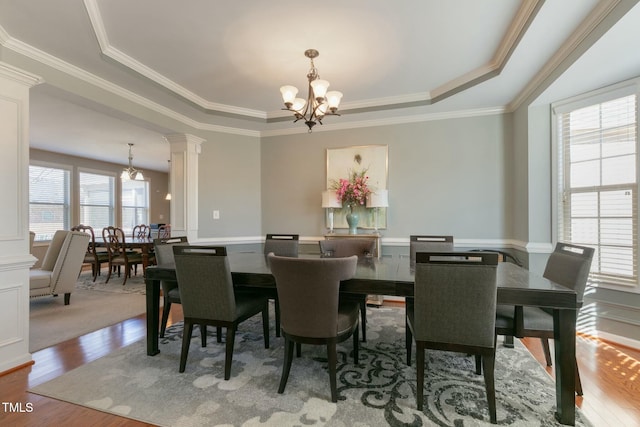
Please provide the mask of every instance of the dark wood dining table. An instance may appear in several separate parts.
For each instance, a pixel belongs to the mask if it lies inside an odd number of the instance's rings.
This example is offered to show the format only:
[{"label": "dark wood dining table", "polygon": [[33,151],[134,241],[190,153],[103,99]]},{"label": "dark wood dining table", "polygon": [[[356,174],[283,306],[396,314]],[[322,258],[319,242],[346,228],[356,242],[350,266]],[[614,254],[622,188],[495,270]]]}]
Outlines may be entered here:
[{"label": "dark wood dining table", "polygon": [[[576,312],[578,305],[575,291],[550,281],[537,274],[511,263],[499,263],[497,270],[497,299],[499,304],[545,307],[553,310],[554,324],[554,339],[556,378],[556,417],[561,424],[575,425],[575,383],[576,361],[575,357],[576,335]],[[414,272],[408,256],[384,256],[380,258],[365,259],[359,262],[354,278],[341,282],[341,292],[384,295],[407,297],[413,296],[414,280]],[[159,324],[160,280],[176,281],[175,265],[158,265],[147,268],[146,273],[147,345],[147,354],[153,356],[159,353],[158,340]],[[260,253],[229,253],[228,257],[234,283],[243,284],[238,286],[259,288],[264,287],[273,287],[273,278],[264,255]],[[310,257],[320,257],[315,255],[303,255]]]},{"label": "dark wood dining table", "polygon": [[[150,264],[149,259],[154,247],[152,238],[126,238],[124,243],[127,249],[140,249],[142,257],[143,269],[147,270],[146,269]],[[96,237],[95,242],[96,247],[106,247],[104,240],[100,237]]]}]

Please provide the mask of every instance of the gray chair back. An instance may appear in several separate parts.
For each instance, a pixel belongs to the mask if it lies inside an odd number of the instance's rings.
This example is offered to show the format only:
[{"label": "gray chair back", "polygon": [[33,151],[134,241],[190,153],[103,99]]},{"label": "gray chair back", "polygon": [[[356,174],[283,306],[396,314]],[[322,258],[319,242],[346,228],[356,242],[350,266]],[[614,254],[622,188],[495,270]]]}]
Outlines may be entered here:
[{"label": "gray chair back", "polygon": [[213,246],[180,246],[174,245],[172,248],[174,253],[176,273],[184,316],[199,319],[213,319],[233,322],[236,318],[236,306],[232,279],[225,247]]},{"label": "gray chair back", "polygon": [[269,263],[272,273],[276,280],[277,291],[280,304],[282,330],[289,334],[306,337],[321,338],[335,337],[337,335],[339,294],[340,281],[349,279],[355,274],[357,263],[357,256],[342,258],[317,258],[313,259],[282,257],[269,254]]},{"label": "gray chair back", "polygon": [[416,257],[415,290],[415,314],[414,333],[416,340],[492,348],[494,345],[497,290],[496,275],[498,257],[496,253],[473,252],[433,252],[429,253],[417,252]]},{"label": "gray chair back", "polygon": [[272,253],[279,256],[296,257],[298,256],[299,246],[299,234],[267,234],[265,239],[264,250],[265,255]]},{"label": "gray chair back", "polygon": [[576,291],[578,302],[582,302],[585,288],[587,283],[594,251],[593,248],[558,242],[553,252],[548,259],[543,276],[548,279],[554,282],[570,288]]},{"label": "gray chair back", "polygon": [[179,236],[181,237],[158,238],[153,240],[154,247],[154,251],[156,259],[158,265],[174,265],[175,261],[173,251],[173,245],[180,245],[184,246],[188,245],[188,240],[186,236]]},{"label": "gray chair back", "polygon": [[333,257],[337,258],[344,257],[349,257],[355,255],[359,258],[368,257],[372,257],[375,252],[376,243],[374,239],[358,238],[347,238],[343,239],[336,239],[320,240],[319,243],[321,254],[325,257]]},{"label": "gray chair back", "polygon": [[454,245],[453,236],[443,235],[410,235],[410,260],[412,264],[415,264],[417,252],[450,252],[454,251]]}]

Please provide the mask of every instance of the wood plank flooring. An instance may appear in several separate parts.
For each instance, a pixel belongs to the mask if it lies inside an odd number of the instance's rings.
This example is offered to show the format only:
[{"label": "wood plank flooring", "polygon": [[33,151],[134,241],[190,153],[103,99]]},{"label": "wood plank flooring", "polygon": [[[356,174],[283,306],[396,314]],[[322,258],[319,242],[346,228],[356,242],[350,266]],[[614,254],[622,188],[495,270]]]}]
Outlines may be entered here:
[{"label": "wood plank flooring", "polygon": [[[145,316],[140,316],[32,354],[36,363],[0,377],[0,402],[21,404],[23,411],[27,411],[27,402],[33,405],[32,412],[12,412],[5,410],[4,405],[0,403],[0,426],[52,426],[84,427],[89,425],[102,427],[121,426],[141,427],[151,425],[29,393],[28,389],[145,337],[146,331]],[[595,427],[640,427],[640,351],[619,346],[599,340],[581,336],[577,339],[577,356],[585,396],[576,400],[578,405]],[[524,339],[523,341],[542,365],[546,367],[539,339]],[[174,305],[170,324],[183,318],[179,305]],[[545,368],[553,376],[552,368]]]}]

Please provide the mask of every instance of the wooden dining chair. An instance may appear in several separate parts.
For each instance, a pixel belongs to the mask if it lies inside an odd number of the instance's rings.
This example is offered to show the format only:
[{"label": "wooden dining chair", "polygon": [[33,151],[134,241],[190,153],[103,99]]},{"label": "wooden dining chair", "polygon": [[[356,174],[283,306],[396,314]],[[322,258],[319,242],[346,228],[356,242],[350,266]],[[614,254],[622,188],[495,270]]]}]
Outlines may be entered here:
[{"label": "wooden dining chair", "polygon": [[[566,243],[558,242],[548,260],[543,275],[547,279],[576,291],[578,305],[582,304],[584,294],[594,253],[593,248]],[[554,339],[553,322],[553,310],[544,308],[500,305],[497,311],[497,325],[503,325],[496,330],[498,334],[511,334],[519,338],[526,337],[537,337],[541,339],[547,365],[551,367],[552,363],[548,339]],[[575,390],[578,395],[583,395],[578,366],[576,361],[576,379]]]},{"label": "wooden dining chair", "polygon": [[96,246],[94,230],[91,226],[80,224],[70,228],[73,231],[78,231],[83,232],[89,235],[90,239],[84,259],[83,264],[91,264],[93,281],[95,282],[97,278],[101,273],[102,263],[108,263],[109,259],[109,253],[105,250],[97,250]]},{"label": "wooden dining chair", "polygon": [[[372,258],[375,251],[376,244],[375,240],[363,238],[349,238],[345,239],[327,239],[319,241],[320,251],[323,257],[333,257],[337,258],[344,257],[349,257],[355,255],[360,259]],[[347,293],[342,293],[340,298],[357,301],[360,306],[362,342],[366,342],[367,304],[367,295],[363,294]]]},{"label": "wooden dining chair", "polygon": [[236,331],[240,323],[260,313],[262,314],[264,347],[269,349],[268,301],[266,297],[259,295],[254,295],[235,291],[225,247],[213,246],[185,246],[173,245],[177,280],[180,287],[180,295],[184,316],[184,328],[179,371],[184,373],[194,324],[200,325],[202,347],[206,347],[206,325],[213,325],[218,329],[217,341],[221,342],[220,328],[226,328],[226,346],[224,370],[224,379],[228,380],[230,376]]},{"label": "wooden dining chair", "polygon": [[109,281],[113,271],[116,267],[120,277],[121,272],[121,267],[124,267],[124,280],[122,285],[124,286],[127,280],[131,275],[132,271],[136,265],[143,264],[142,254],[138,252],[127,251],[126,246],[125,234],[121,228],[111,226],[103,228],[102,234],[105,246],[109,255],[108,263],[109,267],[108,275],[105,284]]},{"label": "wooden dining chair", "polygon": [[149,226],[144,224],[139,224],[134,226],[132,232],[132,236],[130,236],[134,239],[145,239],[150,237],[150,230],[151,230]]},{"label": "wooden dining chair", "polygon": [[[169,238],[160,238],[154,239],[154,251],[158,265],[175,265],[175,260],[173,252],[173,246],[178,245],[188,246],[188,240],[186,236]],[[171,307],[173,303],[181,304],[180,292],[177,281],[172,281],[162,280],[161,285],[163,300],[163,306],[162,317],[160,327],[160,337],[164,337]]]},{"label": "wooden dining chair", "polygon": [[422,411],[424,396],[425,349],[467,353],[475,355],[481,361],[484,374],[485,386],[491,423],[497,423],[494,378],[496,336],[495,331],[497,291],[496,271],[498,257],[496,253],[476,252],[416,252],[415,289],[415,304],[407,308],[408,339],[407,344],[407,364],[411,365],[411,348],[414,337],[416,342],[417,388],[416,395],[417,409]]},{"label": "wooden dining chair", "polygon": [[358,362],[358,340],[359,302],[340,299],[339,290],[341,281],[351,278],[355,274],[357,263],[357,256],[338,258],[305,258],[283,257],[270,254],[268,260],[272,274],[275,278],[281,312],[282,332],[285,339],[285,351],[283,367],[278,393],[284,392],[292,364],[294,344],[303,344],[326,345],[332,402],[337,402],[338,393],[336,375],[337,355],[336,344],[353,337],[353,351],[354,363]]},{"label": "wooden dining chair", "polygon": [[159,225],[157,238],[162,239],[166,239],[171,237],[171,227],[169,224],[165,224],[160,226]]}]

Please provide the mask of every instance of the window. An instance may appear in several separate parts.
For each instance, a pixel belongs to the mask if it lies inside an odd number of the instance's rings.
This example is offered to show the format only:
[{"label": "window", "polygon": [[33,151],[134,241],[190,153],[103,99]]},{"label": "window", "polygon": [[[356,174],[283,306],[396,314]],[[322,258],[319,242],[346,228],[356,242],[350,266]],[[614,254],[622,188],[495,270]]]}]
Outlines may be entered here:
[{"label": "window", "polygon": [[122,228],[126,235],[130,235],[135,225],[149,223],[149,183],[146,181],[130,180],[122,180]]},{"label": "window", "polygon": [[558,198],[558,240],[596,248],[591,270],[591,282],[598,285],[637,286],[638,278],[637,266],[638,250],[638,216],[637,207],[638,199],[637,98],[635,94],[571,109],[557,114],[559,185]]},{"label": "window", "polygon": [[109,175],[86,172],[79,172],[80,212],[80,219],[79,223],[93,227],[97,235],[99,236],[103,228],[115,224],[114,216],[115,208],[115,177]]},{"label": "window", "polygon": [[29,229],[36,233],[35,240],[40,241],[51,240],[56,230],[69,229],[70,219],[70,171],[64,168],[29,165]]}]

